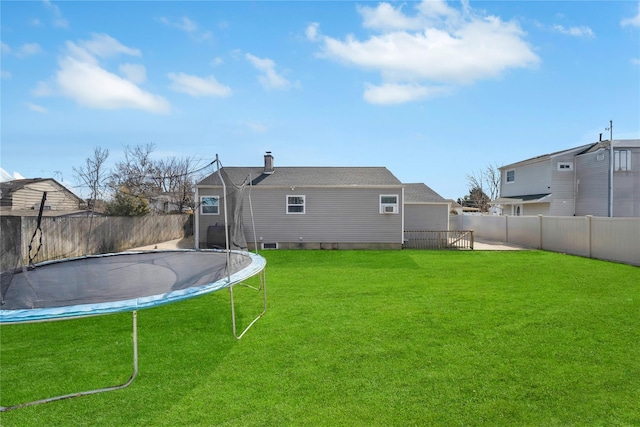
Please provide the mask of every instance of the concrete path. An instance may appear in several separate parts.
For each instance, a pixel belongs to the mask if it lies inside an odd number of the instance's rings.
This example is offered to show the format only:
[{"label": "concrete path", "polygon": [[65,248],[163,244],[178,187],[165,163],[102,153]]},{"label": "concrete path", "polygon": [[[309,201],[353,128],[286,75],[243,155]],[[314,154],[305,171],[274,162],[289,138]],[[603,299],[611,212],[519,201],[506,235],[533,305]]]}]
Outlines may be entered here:
[{"label": "concrete path", "polygon": [[[131,250],[152,250],[156,249],[160,250],[183,249],[194,249],[194,236],[190,236],[186,238],[172,240],[142,247],[134,248]],[[484,240],[474,240],[474,250],[494,250],[498,251],[513,250],[527,250],[527,248],[509,244]]]},{"label": "concrete path", "polygon": [[474,240],[474,250],[497,250],[501,251],[510,250],[529,250],[529,248],[525,248],[520,246],[512,245],[507,243],[490,241],[484,240]]}]

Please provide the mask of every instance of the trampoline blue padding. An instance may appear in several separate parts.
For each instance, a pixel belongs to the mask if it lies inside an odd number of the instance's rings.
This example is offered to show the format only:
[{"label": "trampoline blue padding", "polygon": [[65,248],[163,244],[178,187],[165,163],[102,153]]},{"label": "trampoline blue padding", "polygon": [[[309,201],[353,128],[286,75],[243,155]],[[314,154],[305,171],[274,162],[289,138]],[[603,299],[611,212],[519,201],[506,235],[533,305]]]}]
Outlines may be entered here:
[{"label": "trampoline blue padding", "polygon": [[138,252],[126,252],[65,259],[36,264],[33,269],[23,268],[12,273],[10,278],[3,277],[3,300],[0,309],[0,323],[20,323],[51,320],[134,311],[188,299],[216,291],[241,282],[261,272],[266,267],[266,261],[262,256],[244,251],[204,250],[185,249],[181,250]]}]

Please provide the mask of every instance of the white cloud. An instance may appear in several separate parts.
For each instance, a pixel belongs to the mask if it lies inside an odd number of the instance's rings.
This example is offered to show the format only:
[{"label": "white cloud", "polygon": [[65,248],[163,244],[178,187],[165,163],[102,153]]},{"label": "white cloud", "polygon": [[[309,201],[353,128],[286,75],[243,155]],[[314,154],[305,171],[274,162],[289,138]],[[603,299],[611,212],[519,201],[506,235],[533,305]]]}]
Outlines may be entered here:
[{"label": "white cloud", "polygon": [[3,42],[0,42],[1,53],[3,54],[7,54],[11,53],[11,49],[8,45]]},{"label": "white cloud", "polygon": [[640,66],[640,58],[633,58],[632,57],[631,62],[633,65],[637,65]]},{"label": "white cloud", "polygon": [[[396,9],[390,3],[380,3],[377,7],[359,6],[357,10],[363,18],[363,27],[368,28],[386,31],[399,30],[417,30],[423,27],[423,20],[419,17],[410,17],[401,12],[402,5]],[[429,3],[438,3],[434,1]]]},{"label": "white cloud", "polygon": [[561,25],[556,24],[552,27],[554,31],[563,34],[576,37],[584,37],[591,38],[595,37],[594,32],[589,27],[585,26],[575,26],[567,28]]},{"label": "white cloud", "polygon": [[21,174],[17,172],[13,172],[12,174],[0,167],[0,182],[5,182],[18,179],[25,179],[25,177],[21,175]]},{"label": "white cloud", "polygon": [[167,113],[170,109],[170,105],[163,97],[146,92],[141,89],[133,83],[107,71],[94,63],[80,60],[69,56],[58,61],[60,68],[56,74],[55,80],[61,94],[74,100],[79,104],[87,107],[101,109],[138,109],[156,113]]},{"label": "white cloud", "polygon": [[34,112],[43,113],[48,113],[48,109],[42,106],[28,102],[25,102],[24,105],[30,110]]},{"label": "white cloud", "polygon": [[203,41],[208,40],[212,38],[212,34],[209,30],[204,31],[200,31],[197,23],[186,17],[183,17],[176,21],[172,21],[165,17],[161,17],[156,19],[163,24],[169,27],[176,28],[189,34],[194,40],[199,41]]},{"label": "white cloud", "polygon": [[5,70],[1,70],[0,73],[0,78],[3,79],[10,79],[12,76],[11,72]]},{"label": "white cloud", "polygon": [[255,68],[263,73],[258,79],[264,88],[268,90],[275,89],[287,89],[291,87],[291,83],[281,75],[276,72],[276,65],[274,61],[268,58],[260,58],[248,53],[244,56]]},{"label": "white cloud", "polygon": [[53,23],[54,27],[61,28],[68,28],[68,22],[63,16],[58,6],[53,4],[48,0],[42,0],[45,7],[52,15]]},{"label": "white cloud", "polygon": [[20,57],[24,57],[34,55],[42,52],[42,50],[39,44],[37,43],[24,43],[16,53],[16,55]]},{"label": "white cloud", "polygon": [[634,17],[628,18],[621,20],[620,25],[624,27],[627,26],[640,27],[640,3],[638,3],[638,12]]},{"label": "white cloud", "polygon": [[372,104],[381,104],[385,105],[394,104],[398,104],[420,100],[448,93],[451,89],[444,87],[429,87],[416,84],[399,84],[390,83],[379,86],[367,84],[363,97],[368,102]]},{"label": "white cloud", "polygon": [[140,84],[146,82],[146,69],[142,64],[137,64],[123,63],[125,64],[120,64],[119,69],[122,75],[128,80],[135,84]]},{"label": "white cloud", "polygon": [[50,83],[42,81],[38,81],[40,82],[37,82],[36,87],[31,91],[32,95],[42,97],[55,95],[55,92]]},{"label": "white cloud", "polygon": [[146,78],[144,67],[127,64],[121,65],[120,72],[126,75],[127,79],[121,77],[109,71],[98,60],[124,55],[141,56],[140,50],[125,46],[115,39],[105,34],[93,34],[91,40],[82,40],[75,43],[67,40],[65,51],[58,61],[58,69],[52,79],[46,82],[40,81],[32,91],[35,96],[47,96],[58,95],[70,98],[80,105],[91,108],[100,109],[137,109],[157,113],[167,113],[170,109],[170,105],[167,100],[160,96],[145,91],[136,85]]},{"label": "white cloud", "polygon": [[92,33],[92,39],[88,40],[82,40],[78,42],[78,46],[89,54],[96,57],[105,58],[115,57],[122,54],[133,56],[141,56],[140,50],[125,46],[117,40],[106,34]]},{"label": "white cloud", "polygon": [[312,23],[307,26],[305,33],[306,35],[309,40],[314,41],[318,38],[319,33],[318,28],[319,30],[319,24],[317,23]]},{"label": "white cloud", "polygon": [[441,91],[442,85],[469,84],[479,80],[498,77],[510,69],[536,66],[541,61],[524,38],[525,34],[516,21],[502,21],[499,17],[478,15],[464,2],[461,10],[450,7],[445,1],[426,1],[419,4],[413,16],[407,15],[400,6],[394,7],[388,3],[381,3],[375,7],[358,7],[365,27],[381,31],[361,41],[350,34],[343,40],[321,35],[316,24],[307,28],[307,38],[320,42],[319,56],[337,61],[346,65],[379,72],[383,81],[380,86],[368,88],[364,98],[370,102],[391,103],[423,99]]},{"label": "white cloud", "polygon": [[219,97],[224,97],[232,94],[231,88],[220,83],[216,80],[214,76],[203,78],[183,73],[169,73],[168,77],[174,82],[170,85],[170,89],[196,97],[212,96]]}]

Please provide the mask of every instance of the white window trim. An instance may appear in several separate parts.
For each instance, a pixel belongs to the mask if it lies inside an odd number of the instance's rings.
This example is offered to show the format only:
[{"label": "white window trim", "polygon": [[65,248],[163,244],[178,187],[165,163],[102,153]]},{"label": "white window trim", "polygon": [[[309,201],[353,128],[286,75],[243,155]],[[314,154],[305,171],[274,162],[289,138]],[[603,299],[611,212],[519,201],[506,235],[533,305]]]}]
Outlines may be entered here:
[{"label": "white window trim", "polygon": [[[379,196],[379,214],[399,214],[399,196],[396,194],[383,194]],[[396,201],[395,203],[383,203],[383,197],[394,197]]]},{"label": "white window trim", "polygon": [[[557,165],[557,170],[560,171],[573,171],[573,162],[558,162]],[[566,166],[567,167],[562,167],[562,166]]]},{"label": "white window trim", "polygon": [[[200,214],[203,215],[219,215],[220,213],[220,196],[214,195],[207,195],[203,196],[200,196]],[[205,207],[203,200],[204,199],[206,198],[212,198],[217,199],[218,203],[217,208],[217,212],[214,213],[210,212],[204,212],[204,205]]]},{"label": "white window trim", "polygon": [[[506,171],[505,172],[505,181],[507,184],[511,184],[515,182],[515,169],[511,169]],[[509,181],[508,178],[509,172],[513,172],[513,180]]]},{"label": "white window trim", "polygon": [[[285,200],[286,204],[286,214],[289,215],[304,215],[306,212],[306,196],[304,195],[287,195]],[[292,197],[302,198],[302,204],[293,204],[289,203],[289,198]],[[291,212],[290,213],[289,208],[295,206],[302,206],[302,212]]]},{"label": "white window trim", "polygon": [[[631,171],[631,150],[614,150],[614,172],[626,172]],[[624,168],[621,168],[623,162],[621,161],[622,153],[623,151],[625,154]]]}]

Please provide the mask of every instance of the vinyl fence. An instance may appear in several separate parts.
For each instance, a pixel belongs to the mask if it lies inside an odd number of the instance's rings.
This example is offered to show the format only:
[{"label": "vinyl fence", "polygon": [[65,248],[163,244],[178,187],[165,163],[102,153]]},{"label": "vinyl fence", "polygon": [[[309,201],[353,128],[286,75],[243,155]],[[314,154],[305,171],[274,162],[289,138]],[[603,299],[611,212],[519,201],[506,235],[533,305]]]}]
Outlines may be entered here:
[{"label": "vinyl fence", "polygon": [[521,246],[630,264],[640,266],[640,218],[609,218],[589,216],[577,217],[527,216],[487,216],[460,215],[451,217],[450,225],[454,229],[474,230],[476,239],[482,239],[508,243]]},{"label": "vinyl fence", "polygon": [[36,262],[94,254],[115,252],[175,239],[191,234],[191,216],[186,214],[174,215],[131,217],[42,217],[40,229],[37,229],[37,217],[0,217],[0,224],[2,248],[2,271],[15,267],[21,258],[25,264],[29,262],[29,246],[32,245],[31,256],[38,252],[32,262]]}]

